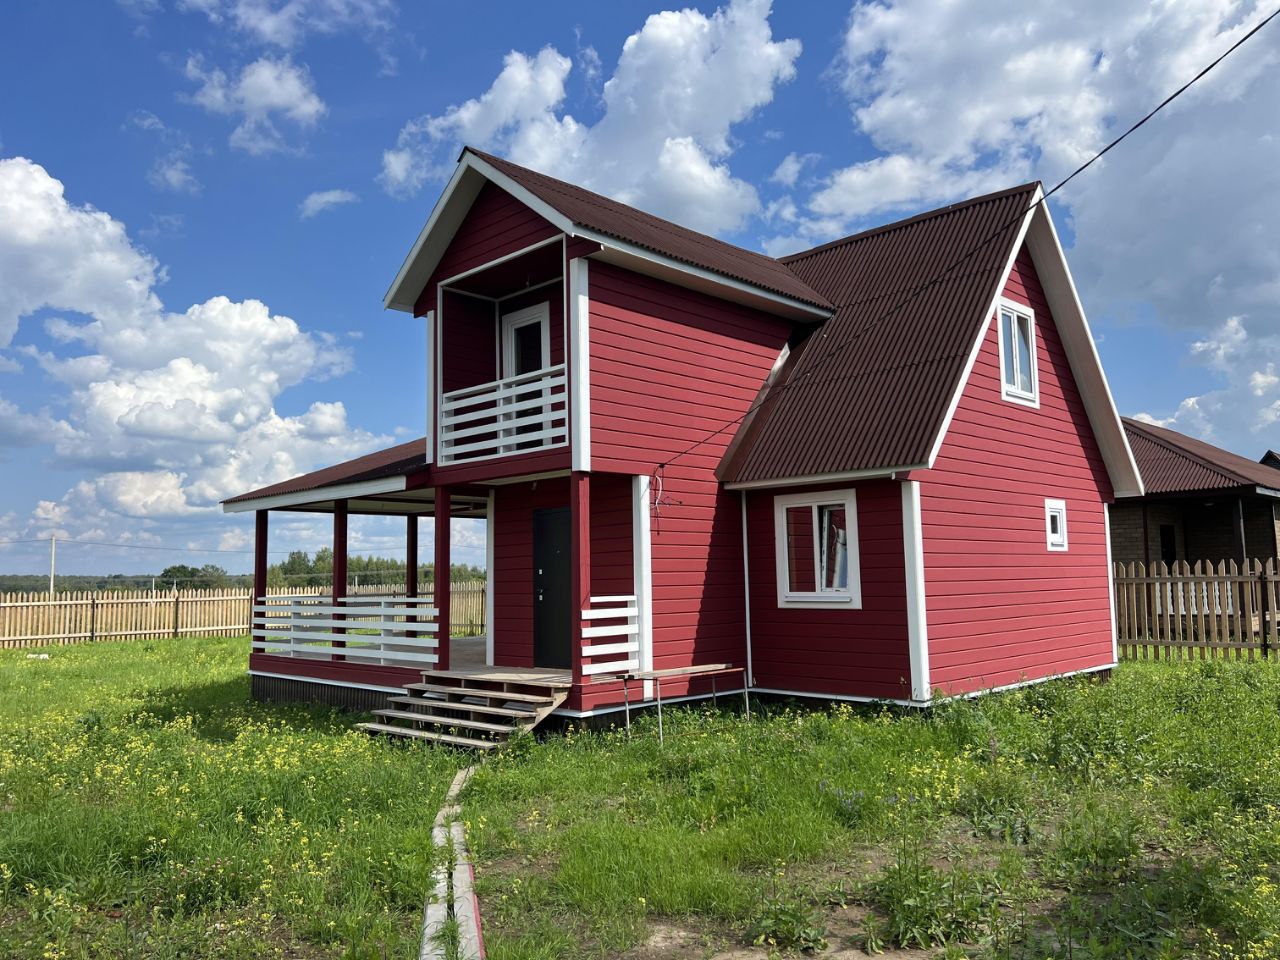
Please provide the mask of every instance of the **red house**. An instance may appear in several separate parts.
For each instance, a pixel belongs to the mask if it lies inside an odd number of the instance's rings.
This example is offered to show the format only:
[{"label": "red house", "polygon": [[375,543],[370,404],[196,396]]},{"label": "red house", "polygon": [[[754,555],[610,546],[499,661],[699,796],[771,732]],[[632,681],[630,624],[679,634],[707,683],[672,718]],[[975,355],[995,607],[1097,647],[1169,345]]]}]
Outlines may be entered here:
[{"label": "red house", "polygon": [[[736,247],[492,156],[468,148],[389,290],[384,305],[423,318],[430,340],[426,438],[230,499],[226,511],[256,511],[258,555],[251,673],[256,694],[380,707],[382,724],[441,739],[498,736],[511,724],[529,725],[551,711],[583,717],[653,700],[707,695],[716,676],[724,688],[909,705],[1115,665],[1106,504],[1143,488],[1039,185],[1027,184],[894,223],[779,260]],[[411,573],[403,598],[345,597],[345,570],[336,569],[332,598],[266,598],[265,579],[269,511],[332,512],[336,559],[344,558],[349,515],[405,515],[410,558],[415,561],[419,515],[435,523],[436,569],[448,569],[450,517],[487,518],[487,635],[480,640],[451,637],[448,584],[421,598]],[[705,667],[741,670],[726,679]]]}]

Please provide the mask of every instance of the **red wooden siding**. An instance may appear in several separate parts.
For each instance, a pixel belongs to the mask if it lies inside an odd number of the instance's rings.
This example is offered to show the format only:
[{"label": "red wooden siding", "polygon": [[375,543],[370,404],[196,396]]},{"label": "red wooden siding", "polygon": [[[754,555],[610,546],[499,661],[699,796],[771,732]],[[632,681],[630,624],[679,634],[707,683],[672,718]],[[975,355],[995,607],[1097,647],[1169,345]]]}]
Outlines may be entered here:
[{"label": "red wooden siding", "polygon": [[558,234],[554,226],[504,191],[488,182],[480,191],[429,281],[415,305],[415,315],[421,315],[436,307],[436,283]]},{"label": "red wooden siding", "polygon": [[444,393],[497,379],[495,320],[493,305],[488,302],[450,292],[444,295],[440,330],[442,365],[441,388]]},{"label": "red wooden siding", "polygon": [[[563,477],[532,482],[495,487],[494,611],[493,626],[495,663],[513,666],[533,666],[533,510],[568,506],[568,479]],[[594,473],[590,480],[591,564],[591,592],[596,595],[624,595],[633,593],[631,518],[631,477]],[[620,701],[617,685],[590,685],[582,691],[583,701],[575,694],[566,705],[570,709]]]},{"label": "red wooden siding", "polygon": [[[748,492],[748,542],[750,569],[753,663],[757,687],[846,696],[894,699],[910,699],[910,667],[907,634],[906,596],[900,484],[888,479],[823,487],[790,488]],[[846,489],[851,485],[856,491],[860,583],[864,606],[859,610],[780,608],[777,601],[774,495],[822,489]]]},{"label": "red wooden siding", "polygon": [[[695,451],[680,458],[653,480],[655,497],[661,490],[661,502],[652,516],[654,667],[659,669],[711,662],[745,662],[745,605],[743,589],[739,495],[722,490],[713,475],[734,429],[707,436],[748,410],[790,333],[791,324],[768,315],[594,261],[589,266],[592,464],[594,470],[646,475],[697,440],[708,440]],[[686,689],[674,682],[663,685],[664,695],[678,695]]]},{"label": "red wooden siding", "polygon": [[[1104,512],[1112,491],[1057,330],[1026,248],[1018,255],[1004,295],[1035,310],[1040,408],[1034,409],[1001,400],[997,323],[991,322],[934,469],[920,473],[931,682],[938,694],[979,690],[1111,663],[1112,649]],[[1046,549],[1045,498],[1066,500],[1069,551],[1056,553]]]}]

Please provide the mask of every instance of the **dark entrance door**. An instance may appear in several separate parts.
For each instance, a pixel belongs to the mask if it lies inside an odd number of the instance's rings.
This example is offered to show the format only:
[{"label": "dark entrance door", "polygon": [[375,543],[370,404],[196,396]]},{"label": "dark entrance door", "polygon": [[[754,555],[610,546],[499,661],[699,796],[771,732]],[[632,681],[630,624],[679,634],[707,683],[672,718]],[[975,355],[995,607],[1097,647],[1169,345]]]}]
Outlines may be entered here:
[{"label": "dark entrance door", "polygon": [[533,554],[534,662],[537,667],[568,668],[570,664],[571,634],[570,512],[567,508],[535,509],[533,516],[534,547]]}]

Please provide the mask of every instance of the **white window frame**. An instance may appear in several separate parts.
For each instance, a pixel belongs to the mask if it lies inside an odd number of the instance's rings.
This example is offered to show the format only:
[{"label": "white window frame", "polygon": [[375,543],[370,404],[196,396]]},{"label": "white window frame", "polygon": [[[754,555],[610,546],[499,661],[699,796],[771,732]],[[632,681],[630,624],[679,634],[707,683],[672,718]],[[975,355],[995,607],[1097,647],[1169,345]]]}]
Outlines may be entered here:
[{"label": "white window frame", "polygon": [[[1045,499],[1045,528],[1047,549],[1051,551],[1064,552],[1068,550],[1067,510],[1066,501],[1059,499]],[[1060,519],[1060,532],[1056,537],[1052,531],[1052,518],[1056,514]]]},{"label": "white window frame", "polygon": [[501,380],[514,376],[515,358],[515,330],[534,323],[540,323],[543,360],[542,369],[551,366],[550,335],[550,319],[549,302],[544,302],[504,314],[501,319],[502,361],[503,367]]},{"label": "white window frame", "polygon": [[[777,600],[779,608],[842,609],[860,609],[862,605],[860,582],[860,562],[855,489],[782,495],[774,497]],[[847,587],[843,590],[817,590],[813,592],[790,591],[786,513],[789,508],[810,506],[814,532],[813,540],[815,582],[820,584],[822,579],[819,555],[822,534],[818,528],[818,507],[824,505],[844,507],[847,541]]]},{"label": "white window frame", "polygon": [[[1039,408],[1038,357],[1035,314],[1033,308],[1002,297],[999,302],[996,316],[997,334],[999,349],[999,374],[1002,398],[1007,401],[1034,408]],[[1004,314],[1014,315],[1016,327],[1017,318],[1024,318],[1028,324],[1031,348],[1030,365],[1031,391],[1024,391],[1020,387],[1007,383],[1005,378],[1007,352],[1013,349],[1015,375],[1019,368],[1017,349],[1017,336],[1013,337],[1014,342],[1007,345],[1004,333]]]}]

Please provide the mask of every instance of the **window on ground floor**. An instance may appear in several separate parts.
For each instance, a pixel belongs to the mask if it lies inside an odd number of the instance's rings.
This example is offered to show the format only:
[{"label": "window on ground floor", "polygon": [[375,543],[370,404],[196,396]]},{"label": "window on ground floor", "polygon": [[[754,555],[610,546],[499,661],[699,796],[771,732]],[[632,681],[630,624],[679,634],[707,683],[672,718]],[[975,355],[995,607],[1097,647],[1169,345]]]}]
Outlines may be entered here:
[{"label": "window on ground floor", "polygon": [[855,608],[861,605],[855,491],[840,491],[779,496],[775,498],[775,531],[779,606]]}]

